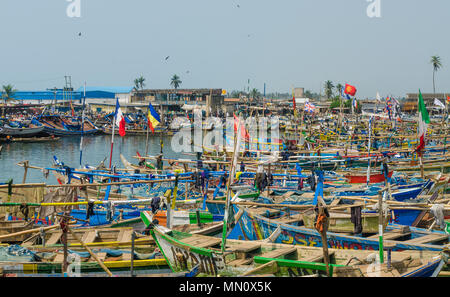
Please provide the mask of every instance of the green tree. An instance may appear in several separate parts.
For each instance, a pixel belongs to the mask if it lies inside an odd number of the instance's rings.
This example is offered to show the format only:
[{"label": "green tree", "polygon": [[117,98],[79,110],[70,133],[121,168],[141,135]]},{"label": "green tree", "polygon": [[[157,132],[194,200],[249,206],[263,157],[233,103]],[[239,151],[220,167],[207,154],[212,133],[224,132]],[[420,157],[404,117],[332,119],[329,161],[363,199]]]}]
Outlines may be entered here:
[{"label": "green tree", "polygon": [[139,90],[140,84],[139,85],[139,80],[137,77],[134,81],[134,88],[137,90]]},{"label": "green tree", "polygon": [[336,90],[338,93],[338,95],[341,93],[343,86],[342,84],[338,83],[336,86]]},{"label": "green tree", "polygon": [[333,93],[334,86],[332,82],[333,81],[327,80],[325,83],[324,87],[325,93],[328,99],[330,99],[332,97]]},{"label": "green tree", "polygon": [[261,95],[259,91],[255,88],[253,88],[250,92],[250,98],[254,99],[258,99],[260,96]]},{"label": "green tree", "polygon": [[141,90],[145,87],[145,81],[146,79],[141,75],[138,79],[139,86]]},{"label": "green tree", "polygon": [[433,91],[435,94],[435,73],[442,67],[441,58],[438,56],[432,56],[431,59],[430,63],[432,64],[433,68]]},{"label": "green tree", "polygon": [[175,74],[174,74],[172,78],[171,79],[170,85],[173,86],[176,90],[182,83],[182,81],[181,81],[179,76]]},{"label": "green tree", "polygon": [[8,85],[4,85],[2,86],[3,88],[2,97],[5,103],[6,104],[8,100],[14,100],[14,94],[18,91],[14,89],[13,85],[9,84]]}]

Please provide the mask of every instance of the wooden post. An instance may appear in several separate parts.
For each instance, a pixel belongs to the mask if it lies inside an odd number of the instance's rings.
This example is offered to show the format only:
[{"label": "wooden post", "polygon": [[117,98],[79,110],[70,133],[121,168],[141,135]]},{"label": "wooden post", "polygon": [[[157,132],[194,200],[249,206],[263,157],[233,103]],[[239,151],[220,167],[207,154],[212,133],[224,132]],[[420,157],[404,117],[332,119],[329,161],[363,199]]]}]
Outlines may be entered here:
[{"label": "wooden post", "polygon": [[68,254],[67,234],[68,227],[67,226],[67,218],[64,218],[64,216],[61,220],[65,227],[63,228],[62,229],[62,235],[61,239],[63,243],[63,255],[62,271],[62,275],[65,276],[67,272],[68,264],[67,260]]},{"label": "wooden post", "polygon": [[[322,232],[318,232],[321,234],[322,245],[324,260],[324,262],[326,266],[327,276],[329,276],[331,277],[330,273],[329,264],[329,256],[328,249],[327,234],[328,222],[328,218],[326,218]],[[325,215],[325,212],[323,207],[322,204],[319,204],[319,215]]]},{"label": "wooden post", "polygon": [[380,263],[382,264],[384,261],[383,239],[383,225],[384,227],[383,220],[383,209],[382,207],[383,203],[383,199],[382,194],[383,193],[379,192],[379,197],[378,201],[379,207],[379,251]]},{"label": "wooden post", "polygon": [[[270,184],[268,184],[267,187],[267,198],[269,198],[270,192]],[[271,165],[269,162],[268,169],[268,173],[270,176],[271,172]]]},{"label": "wooden post", "polygon": [[25,160],[23,164],[24,168],[24,172],[23,181],[22,183],[24,184],[26,183],[27,173],[28,168],[29,164],[29,162],[27,159],[26,162]]},{"label": "wooden post", "polygon": [[422,155],[421,154],[419,159],[420,161],[420,165],[421,177],[423,180],[424,176],[424,171],[423,162]]},{"label": "wooden post", "polygon": [[131,277],[134,277],[134,259],[135,241],[136,235],[134,231],[133,231],[131,235],[131,264],[130,271]]}]

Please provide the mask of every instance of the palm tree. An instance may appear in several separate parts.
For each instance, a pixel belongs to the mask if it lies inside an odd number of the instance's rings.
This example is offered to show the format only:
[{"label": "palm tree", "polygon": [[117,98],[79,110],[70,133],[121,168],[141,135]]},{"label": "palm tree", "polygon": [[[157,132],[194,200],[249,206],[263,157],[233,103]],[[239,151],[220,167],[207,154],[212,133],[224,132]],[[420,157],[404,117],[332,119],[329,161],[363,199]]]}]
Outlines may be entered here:
[{"label": "palm tree", "polygon": [[139,90],[139,80],[137,77],[134,81],[134,86],[135,84],[134,88],[137,90],[135,91]]},{"label": "palm tree", "polygon": [[335,88],[336,88],[336,90],[338,93],[338,95],[341,93],[343,86],[342,84],[338,83]]},{"label": "palm tree", "polygon": [[174,87],[176,90],[182,83],[182,81],[181,81],[179,76],[175,74],[174,74],[172,78],[171,77],[171,81],[170,85]]},{"label": "palm tree", "polygon": [[333,81],[327,80],[325,83],[325,93],[328,99],[330,99],[331,98],[333,94],[333,90],[334,86],[332,82]]},{"label": "palm tree", "polygon": [[435,94],[435,73],[442,67],[441,58],[438,56],[432,56],[431,59],[430,63],[433,65],[433,91]]},{"label": "palm tree", "polygon": [[255,88],[253,88],[250,92],[250,98],[254,99],[258,99],[260,96],[260,92]]},{"label": "palm tree", "polygon": [[14,93],[18,91],[14,89],[13,85],[9,84],[7,85],[3,85],[3,92],[2,96],[5,103],[6,104],[8,100],[13,100],[14,98],[13,99]]},{"label": "palm tree", "polygon": [[139,85],[141,90],[145,87],[145,83],[144,83],[146,79],[141,75],[138,79]]}]

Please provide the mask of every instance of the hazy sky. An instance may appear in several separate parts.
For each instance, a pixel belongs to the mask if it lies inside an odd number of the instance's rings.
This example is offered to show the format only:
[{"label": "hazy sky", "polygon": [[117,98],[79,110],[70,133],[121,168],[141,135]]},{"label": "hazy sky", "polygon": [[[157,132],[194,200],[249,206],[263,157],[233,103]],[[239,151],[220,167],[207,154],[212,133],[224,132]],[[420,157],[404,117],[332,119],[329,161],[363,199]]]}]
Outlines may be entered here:
[{"label": "hazy sky", "polygon": [[0,84],[12,83],[19,90],[39,90],[64,85],[64,75],[71,75],[74,87],[79,88],[85,80],[89,86],[132,86],[134,78],[142,74],[147,80],[147,88],[168,88],[171,75],[178,74],[181,78],[183,88],[223,88],[228,90],[243,89],[250,78],[250,87],[263,91],[263,84],[267,83],[267,92],[290,92],[292,86],[301,87],[318,92],[325,80],[353,84],[358,88],[358,97],[374,97],[378,90],[382,95],[404,96],[408,92],[432,92],[432,67],[429,62],[432,55],[440,55],[444,66],[436,76],[437,91],[450,92],[450,0],[381,0],[381,18],[368,18],[366,8],[370,3],[365,0],[140,0],[81,0],[81,18],[68,18],[66,8],[70,3],[65,0],[0,0]]}]

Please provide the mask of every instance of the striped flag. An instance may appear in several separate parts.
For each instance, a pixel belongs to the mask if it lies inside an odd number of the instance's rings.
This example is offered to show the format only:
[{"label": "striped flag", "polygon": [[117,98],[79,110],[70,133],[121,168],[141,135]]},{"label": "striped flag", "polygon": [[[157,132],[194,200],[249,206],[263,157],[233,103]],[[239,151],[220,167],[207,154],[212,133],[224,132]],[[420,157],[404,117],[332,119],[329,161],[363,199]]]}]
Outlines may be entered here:
[{"label": "striped flag", "polygon": [[153,107],[151,103],[149,103],[148,112],[148,125],[152,132],[153,133],[154,133],[154,129],[160,124],[161,120],[159,115]]},{"label": "striped flag", "polygon": [[419,152],[425,148],[425,137],[427,130],[428,124],[430,123],[430,119],[425,105],[420,89],[419,91],[419,95],[418,106],[419,114],[418,123],[419,127],[418,134],[420,139],[420,143],[416,150],[416,151],[420,151]]},{"label": "striped flag", "polygon": [[122,137],[126,135],[125,126],[125,118],[119,104],[118,98],[116,102],[116,107],[115,114],[116,120],[115,124],[119,127],[119,135]]}]

